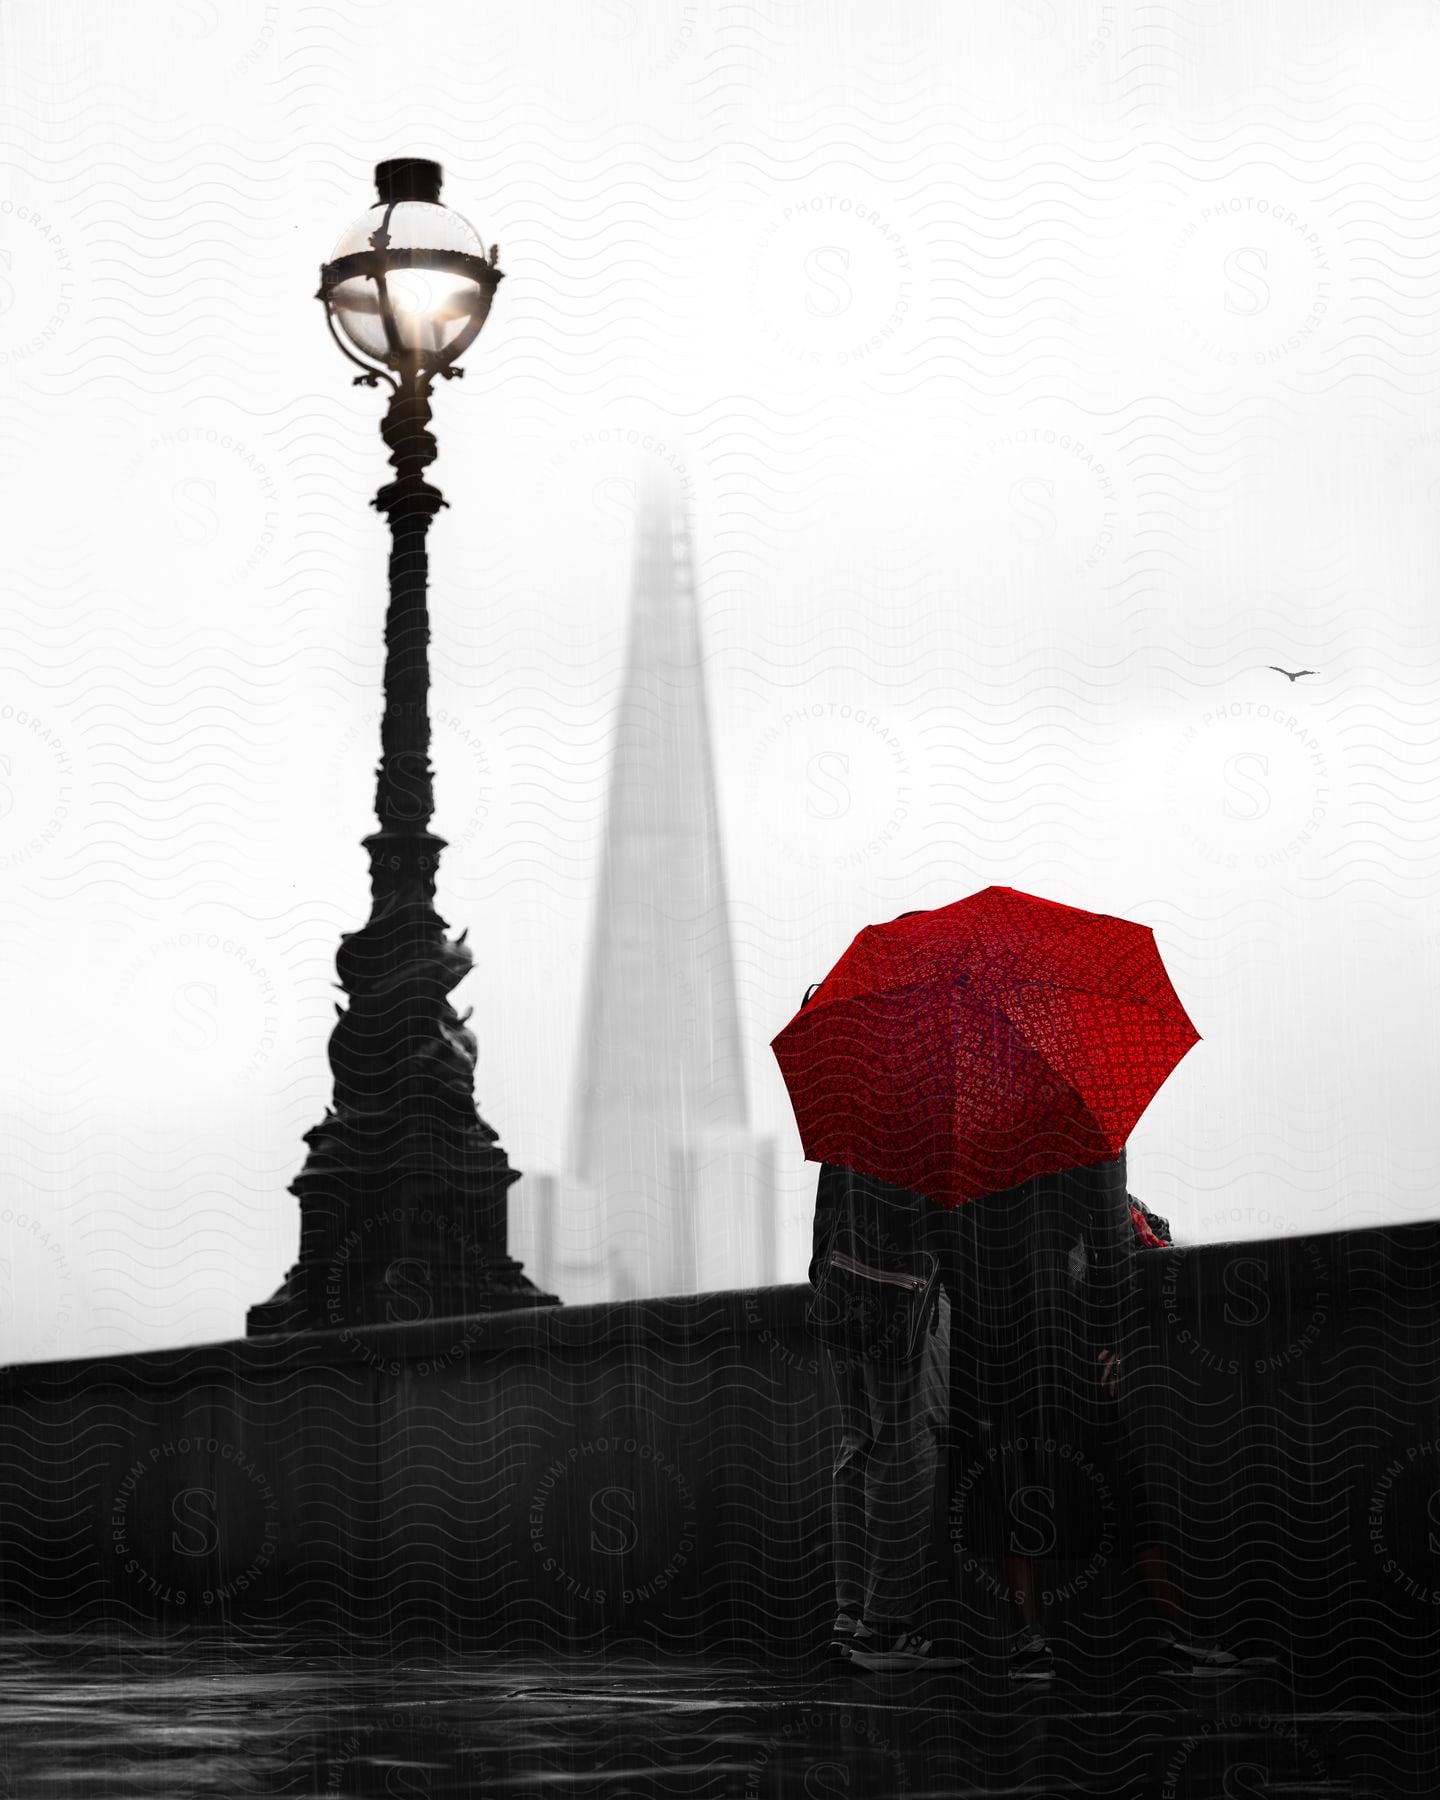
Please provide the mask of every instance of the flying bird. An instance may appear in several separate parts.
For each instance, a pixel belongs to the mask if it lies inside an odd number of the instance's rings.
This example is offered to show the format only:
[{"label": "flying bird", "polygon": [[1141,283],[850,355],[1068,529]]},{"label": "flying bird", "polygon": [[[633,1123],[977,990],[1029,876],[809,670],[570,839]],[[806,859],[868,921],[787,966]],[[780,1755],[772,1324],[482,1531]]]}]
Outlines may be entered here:
[{"label": "flying bird", "polygon": [[1305,675],[1312,675],[1319,672],[1314,670],[1305,670],[1293,672],[1283,669],[1276,665],[1268,665],[1268,667],[1287,676],[1293,682]]}]

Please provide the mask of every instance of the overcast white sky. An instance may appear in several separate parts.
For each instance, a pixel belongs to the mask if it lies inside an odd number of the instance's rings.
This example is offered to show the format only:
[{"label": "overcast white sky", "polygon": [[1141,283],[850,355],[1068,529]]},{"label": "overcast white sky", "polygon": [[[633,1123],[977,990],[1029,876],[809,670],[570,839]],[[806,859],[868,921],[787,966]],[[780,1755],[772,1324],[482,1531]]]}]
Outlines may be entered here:
[{"label": "overcast white sky", "polygon": [[755,1124],[780,1140],[788,1277],[803,1276],[812,1189],[768,1041],[863,923],[1002,883],[1150,923],[1204,1042],[1182,1063],[1131,1139],[1132,1184],[1191,1242],[1433,1217],[1439,961],[1440,7],[1277,0],[1203,4],[707,4],[196,0],[124,6],[7,0],[0,17],[0,440],[6,505],[0,718],[1,1356],[44,1357],[234,1336],[294,1256],[301,1136],[325,1111],[337,936],[365,920],[385,583],[380,394],[354,388],[313,298],[319,264],[372,197],[375,161],[415,153],[445,165],[445,199],[499,245],[507,277],[463,380],[436,395],[437,480],[452,504],[430,534],[442,914],[471,933],[481,1108],[520,1169],[560,1165],[624,628],[634,459],[677,456],[696,525],[717,763]]}]

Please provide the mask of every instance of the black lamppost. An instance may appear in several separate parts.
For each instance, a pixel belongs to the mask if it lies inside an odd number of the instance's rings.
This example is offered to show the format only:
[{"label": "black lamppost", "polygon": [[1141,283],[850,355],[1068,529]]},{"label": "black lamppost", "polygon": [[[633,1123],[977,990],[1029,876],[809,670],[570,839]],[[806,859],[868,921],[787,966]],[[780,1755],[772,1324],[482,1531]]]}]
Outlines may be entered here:
[{"label": "black lamppost", "polygon": [[392,388],[382,431],[396,474],[372,502],[388,516],[392,533],[384,710],[376,805],[379,830],[363,840],[371,861],[372,911],[362,930],[343,934],[335,966],[350,1003],[331,1034],[334,1104],[306,1136],[310,1154],[291,1188],[301,1203],[301,1255],[276,1294],[248,1314],[249,1335],[418,1319],[548,1303],[507,1252],[506,1193],[519,1175],[476,1110],[473,1089],[477,1041],[446,998],[473,962],[463,937],[452,941],[434,907],[435,876],[444,840],[432,833],[426,538],[431,520],[446,501],[422,474],[437,454],[428,396],[435,377],[461,376],[455,362],[484,325],[501,272],[467,221],[439,204],[442,170],[435,162],[405,158],[377,166],[378,201],[338,244],[318,290],[339,348],[363,369],[355,384]]}]

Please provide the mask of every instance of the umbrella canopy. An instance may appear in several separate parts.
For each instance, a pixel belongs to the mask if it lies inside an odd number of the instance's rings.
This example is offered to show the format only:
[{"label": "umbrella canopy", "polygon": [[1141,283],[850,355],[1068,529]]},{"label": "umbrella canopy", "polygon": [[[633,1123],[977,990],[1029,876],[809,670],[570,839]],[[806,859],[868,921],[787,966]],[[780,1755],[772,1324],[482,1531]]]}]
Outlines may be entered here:
[{"label": "umbrella canopy", "polygon": [[1168,1074],[1199,1038],[1169,980],[1149,927],[992,886],[952,905],[864,928],[801,1010],[772,1041],[808,1159],[840,1164],[953,1206],[1041,1175],[1113,1159]]}]

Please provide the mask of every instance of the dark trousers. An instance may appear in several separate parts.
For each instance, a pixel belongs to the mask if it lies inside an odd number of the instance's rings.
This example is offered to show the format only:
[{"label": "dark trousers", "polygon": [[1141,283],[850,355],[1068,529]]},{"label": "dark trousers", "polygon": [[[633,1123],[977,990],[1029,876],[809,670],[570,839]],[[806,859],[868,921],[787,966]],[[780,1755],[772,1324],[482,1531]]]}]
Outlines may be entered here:
[{"label": "dark trousers", "polygon": [[[952,1379],[950,1541],[964,1577],[978,1559],[1066,1557],[1092,1580],[1114,1556],[1155,1542],[1154,1512],[1139,1440],[1123,1396],[1139,1352],[1133,1277],[1133,1243],[1121,1162],[1071,1171],[968,1203],[934,1225],[942,1272],[954,1306]],[[1118,1398],[1108,1392],[1102,1379],[1101,1349],[1122,1357]]]},{"label": "dark trousers", "polygon": [[917,1620],[932,1544],[931,1506],[938,1455],[948,1413],[950,1305],[942,1293],[936,1330],[928,1335],[923,1353],[908,1362],[885,1366],[825,1354],[840,1410],[840,1436],[833,1472],[832,1515],[837,1611],[863,1617],[871,1629],[882,1632]]}]

